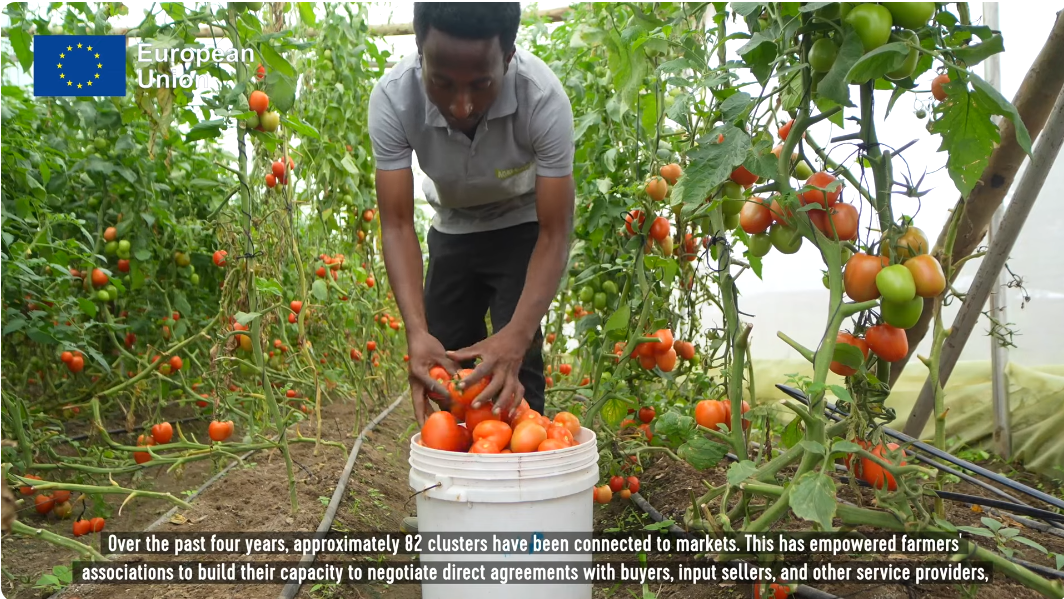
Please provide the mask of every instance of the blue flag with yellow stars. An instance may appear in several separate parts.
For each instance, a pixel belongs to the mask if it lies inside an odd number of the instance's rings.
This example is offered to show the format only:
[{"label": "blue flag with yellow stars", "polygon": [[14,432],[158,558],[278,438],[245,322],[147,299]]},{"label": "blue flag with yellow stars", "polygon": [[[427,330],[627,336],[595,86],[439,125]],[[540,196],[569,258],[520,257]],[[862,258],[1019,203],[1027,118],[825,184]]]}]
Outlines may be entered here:
[{"label": "blue flag with yellow stars", "polygon": [[33,79],[35,96],[126,96],[126,37],[122,35],[34,35],[34,66]]}]

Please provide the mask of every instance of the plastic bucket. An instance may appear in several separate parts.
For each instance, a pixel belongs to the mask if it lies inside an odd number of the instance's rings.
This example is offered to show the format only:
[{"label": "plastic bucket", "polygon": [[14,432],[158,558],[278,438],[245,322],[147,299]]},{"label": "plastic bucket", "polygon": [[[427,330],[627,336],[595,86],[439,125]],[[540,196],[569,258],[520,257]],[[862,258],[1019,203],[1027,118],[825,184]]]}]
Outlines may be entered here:
[{"label": "plastic bucket", "polygon": [[[574,446],[558,450],[517,454],[468,454],[430,449],[419,444],[420,432],[411,439],[409,484],[415,490],[419,534],[424,541],[434,533],[553,533],[570,532],[591,534],[593,530],[593,490],[599,478],[597,439],[593,431],[581,427]],[[497,599],[502,589],[508,599],[534,599],[549,593],[551,599],[591,599],[592,584],[550,583],[523,584],[431,583],[422,583],[422,599]],[[422,563],[441,562],[499,562],[516,566],[534,566],[536,562],[565,562],[577,568],[591,565],[593,554],[524,553],[494,554],[421,553],[418,558]]]}]

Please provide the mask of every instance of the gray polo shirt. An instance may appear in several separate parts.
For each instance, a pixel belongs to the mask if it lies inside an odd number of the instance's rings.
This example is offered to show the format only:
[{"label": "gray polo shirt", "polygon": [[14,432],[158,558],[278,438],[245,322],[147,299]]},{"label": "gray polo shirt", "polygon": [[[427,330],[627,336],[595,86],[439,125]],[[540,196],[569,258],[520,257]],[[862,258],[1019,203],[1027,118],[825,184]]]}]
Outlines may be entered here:
[{"label": "gray polo shirt", "polygon": [[436,212],[432,226],[442,233],[460,234],[500,229],[537,220],[535,197],[536,176],[563,177],[573,172],[574,130],[571,104],[559,79],[541,59],[518,48],[502,84],[502,89],[472,138],[458,130],[451,130],[437,108],[427,98],[417,53],[405,58],[377,82],[369,101],[369,130],[378,169],[395,170],[410,168],[412,151],[417,153],[419,165],[427,176],[423,189],[427,200]]}]

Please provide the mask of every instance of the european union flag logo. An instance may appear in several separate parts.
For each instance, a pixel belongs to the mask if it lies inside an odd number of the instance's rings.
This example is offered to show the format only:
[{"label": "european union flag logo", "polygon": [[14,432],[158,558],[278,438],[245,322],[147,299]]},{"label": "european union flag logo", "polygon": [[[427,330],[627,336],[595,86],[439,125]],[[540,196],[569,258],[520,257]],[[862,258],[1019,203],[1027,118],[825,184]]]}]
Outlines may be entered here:
[{"label": "european union flag logo", "polygon": [[34,35],[34,69],[33,76],[35,96],[126,96],[126,37],[122,35]]}]

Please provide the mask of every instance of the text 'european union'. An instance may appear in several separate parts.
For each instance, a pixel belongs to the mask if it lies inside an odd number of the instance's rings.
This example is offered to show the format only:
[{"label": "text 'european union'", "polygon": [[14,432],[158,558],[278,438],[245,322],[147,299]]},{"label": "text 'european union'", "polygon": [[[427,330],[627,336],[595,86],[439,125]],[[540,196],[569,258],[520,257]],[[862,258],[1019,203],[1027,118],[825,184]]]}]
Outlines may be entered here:
[{"label": "text 'european union'", "polygon": [[126,38],[122,35],[34,35],[34,70],[33,75],[35,96],[126,96]]}]

